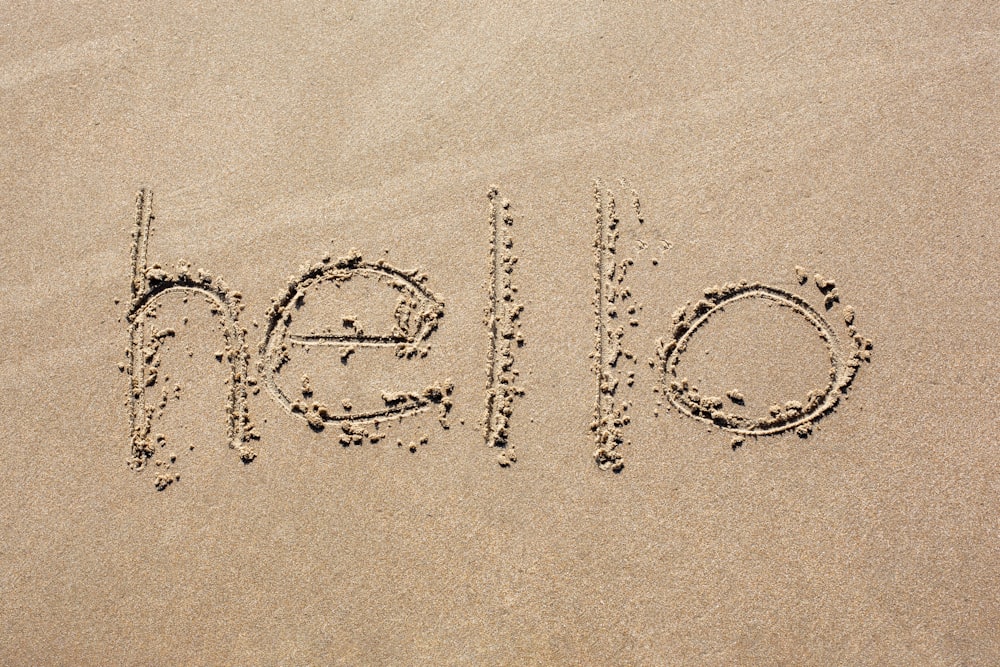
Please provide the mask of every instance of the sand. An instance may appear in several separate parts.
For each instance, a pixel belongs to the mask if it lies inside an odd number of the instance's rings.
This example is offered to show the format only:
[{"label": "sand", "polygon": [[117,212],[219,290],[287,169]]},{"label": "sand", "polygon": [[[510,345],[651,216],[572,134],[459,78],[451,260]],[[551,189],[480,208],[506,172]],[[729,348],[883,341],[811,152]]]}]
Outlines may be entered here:
[{"label": "sand", "polygon": [[1000,219],[997,101],[1000,13],[991,2],[513,4],[294,3],[222,8],[191,2],[7,6],[0,24],[0,408],[0,663],[14,665],[180,664],[511,665],[981,665],[1000,663],[1000,467],[998,463]]}]

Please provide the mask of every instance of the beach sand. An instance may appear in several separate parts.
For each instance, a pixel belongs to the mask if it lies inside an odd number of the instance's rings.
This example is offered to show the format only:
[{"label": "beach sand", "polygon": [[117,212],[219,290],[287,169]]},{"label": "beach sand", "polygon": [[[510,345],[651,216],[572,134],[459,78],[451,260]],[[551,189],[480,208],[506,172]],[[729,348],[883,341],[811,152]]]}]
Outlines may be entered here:
[{"label": "beach sand", "polygon": [[992,2],[875,2],[801,4],[663,3],[266,3],[225,9],[196,3],[15,4],[0,20],[0,459],[0,663],[12,665],[184,664],[305,665],[983,665],[1000,663],[998,259],[998,70],[1000,13]]}]

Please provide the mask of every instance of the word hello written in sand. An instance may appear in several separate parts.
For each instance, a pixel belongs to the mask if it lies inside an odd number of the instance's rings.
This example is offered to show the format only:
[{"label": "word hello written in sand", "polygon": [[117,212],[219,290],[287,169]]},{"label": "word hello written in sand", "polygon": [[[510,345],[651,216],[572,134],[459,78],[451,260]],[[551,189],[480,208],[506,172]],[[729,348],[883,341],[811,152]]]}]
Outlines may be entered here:
[{"label": "word hello written in sand", "polygon": [[[181,261],[173,272],[146,261],[153,215],[151,191],[138,192],[133,236],[131,297],[127,318],[130,340],[126,363],[119,366],[130,376],[131,468],[142,471],[151,459],[162,471],[154,481],[160,491],[180,478],[170,470],[177,454],[157,458],[167,439],[153,430],[171,398],[179,397],[181,386],[168,386],[168,376],[160,374],[162,353],[179,334],[174,327],[157,328],[157,312],[170,299],[202,301],[210,310],[225,345],[214,356],[227,366],[226,410],[229,446],[248,464],[257,456],[252,442],[260,440],[248,410],[248,393],[258,393],[261,385],[288,412],[316,431],[339,425],[339,441],[344,447],[382,440],[382,423],[435,409],[442,428],[448,428],[454,385],[447,379],[414,391],[381,391],[381,404],[357,409],[347,398],[338,406],[316,400],[308,373],[290,383],[288,369],[294,357],[319,348],[333,349],[343,366],[362,348],[385,348],[401,360],[421,359],[429,355],[429,339],[444,316],[444,303],[428,288],[428,277],[419,271],[402,271],[382,261],[366,262],[356,253],[335,260],[328,254],[289,282],[267,311],[265,333],[254,365],[246,343],[247,331],[240,323],[241,295],[210,274]],[[798,295],[770,286],[743,281],[709,288],[698,301],[676,310],[666,336],[659,338],[649,364],[658,370],[659,384],[654,388],[678,413],[733,433],[732,448],[737,450],[747,436],[760,437],[790,431],[808,437],[814,422],[832,411],[850,386],[862,361],[869,361],[872,342],[857,332],[853,307],[840,308],[843,336],[820,311]],[[746,400],[737,388],[722,397],[702,395],[677,369],[691,339],[731,303],[759,299],[796,313],[815,331],[830,356],[827,381],[800,399],[774,405],[763,415],[740,414]],[[634,385],[637,356],[625,345],[627,329],[639,325],[628,276],[633,259],[618,260],[617,248],[623,224],[640,229],[644,222],[638,194],[622,180],[627,205],[619,206],[613,191],[595,181],[594,282],[594,348],[590,354],[596,381],[594,411],[595,462],[602,469],[622,471],[630,404],[621,391]],[[510,417],[523,390],[518,386],[514,352],[524,344],[519,321],[524,306],[516,300],[513,218],[510,202],[493,187],[488,193],[489,265],[489,305],[485,322],[489,342],[483,435],[502,468],[518,460],[510,435]],[[391,313],[379,331],[371,331],[353,314],[332,323],[298,323],[310,302],[322,303],[332,293],[353,296],[359,308],[371,307],[371,295],[390,295]],[[841,301],[835,283],[816,274],[812,277],[827,314]],[[802,267],[795,267],[800,285],[811,281]]]}]

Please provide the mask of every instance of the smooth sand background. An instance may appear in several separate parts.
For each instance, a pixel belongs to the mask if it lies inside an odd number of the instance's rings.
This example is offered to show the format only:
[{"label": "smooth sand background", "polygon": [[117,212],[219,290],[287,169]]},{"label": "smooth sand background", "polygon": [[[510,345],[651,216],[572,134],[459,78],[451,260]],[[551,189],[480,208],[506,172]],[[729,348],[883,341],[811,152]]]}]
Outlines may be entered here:
[{"label": "smooth sand background", "polygon": [[[222,8],[201,3],[13,3],[0,16],[0,645],[2,664],[816,664],[983,665],[1000,663],[998,508],[998,125],[998,12],[995,2],[899,2],[827,3],[460,3],[421,8],[412,3],[266,3],[267,8]],[[165,264],[184,258],[226,278],[248,304],[243,322],[259,319],[300,265],[356,249],[405,269],[422,268],[447,310],[428,360],[456,383],[453,428],[443,432],[431,414],[405,420],[380,444],[342,449],[332,429],[316,434],[261,392],[249,404],[262,433],[258,460],[245,467],[225,445],[221,402],[191,403],[180,419],[196,451],[178,462],[182,480],[155,492],[151,471],[130,471],[124,359],[134,196],[140,185],[155,189],[157,222],[149,257]],[[726,434],[666,409],[653,418],[655,374],[646,364],[674,309],[711,284],[746,278],[793,290],[795,264],[832,276],[876,348],[845,402],[804,441],[792,434],[754,440],[733,452]],[[644,308],[630,342],[639,359],[624,472],[599,471],[592,458],[593,179],[629,178],[643,201],[647,242],[631,277]],[[519,462],[501,470],[478,429],[485,379],[488,188],[495,183],[512,202],[525,347],[516,352],[524,389],[511,421]],[[773,372],[792,350],[751,362],[778,388],[793,380]],[[717,339],[734,345],[757,329],[737,321]],[[175,368],[176,377],[199,378],[214,360]],[[393,443],[426,433],[431,441],[413,454]],[[403,365],[364,360],[389,381]]]}]

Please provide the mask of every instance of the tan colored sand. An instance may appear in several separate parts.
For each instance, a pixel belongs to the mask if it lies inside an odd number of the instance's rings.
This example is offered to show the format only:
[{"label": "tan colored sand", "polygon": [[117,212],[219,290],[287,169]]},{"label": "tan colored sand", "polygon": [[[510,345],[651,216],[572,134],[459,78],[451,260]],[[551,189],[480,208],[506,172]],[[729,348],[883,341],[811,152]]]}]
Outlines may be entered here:
[{"label": "tan colored sand", "polygon": [[[255,8],[198,3],[17,3],[0,11],[0,660],[9,665],[188,664],[988,665],[1000,663],[1000,466],[998,462],[1000,225],[997,94],[1000,18],[995,2],[701,3],[261,3]],[[731,303],[691,335],[671,377],[670,341],[742,280],[801,298],[832,330],[832,348],[802,308],[759,296]],[[215,302],[191,287],[157,299],[154,318],[129,327],[133,291],[185,276],[219,286]],[[132,274],[137,191],[153,190],[146,271]],[[829,411],[808,417],[828,386],[839,392]],[[380,411],[399,417],[375,423],[357,416]],[[127,358],[132,329],[144,361]],[[359,264],[326,270],[356,252]]]}]

